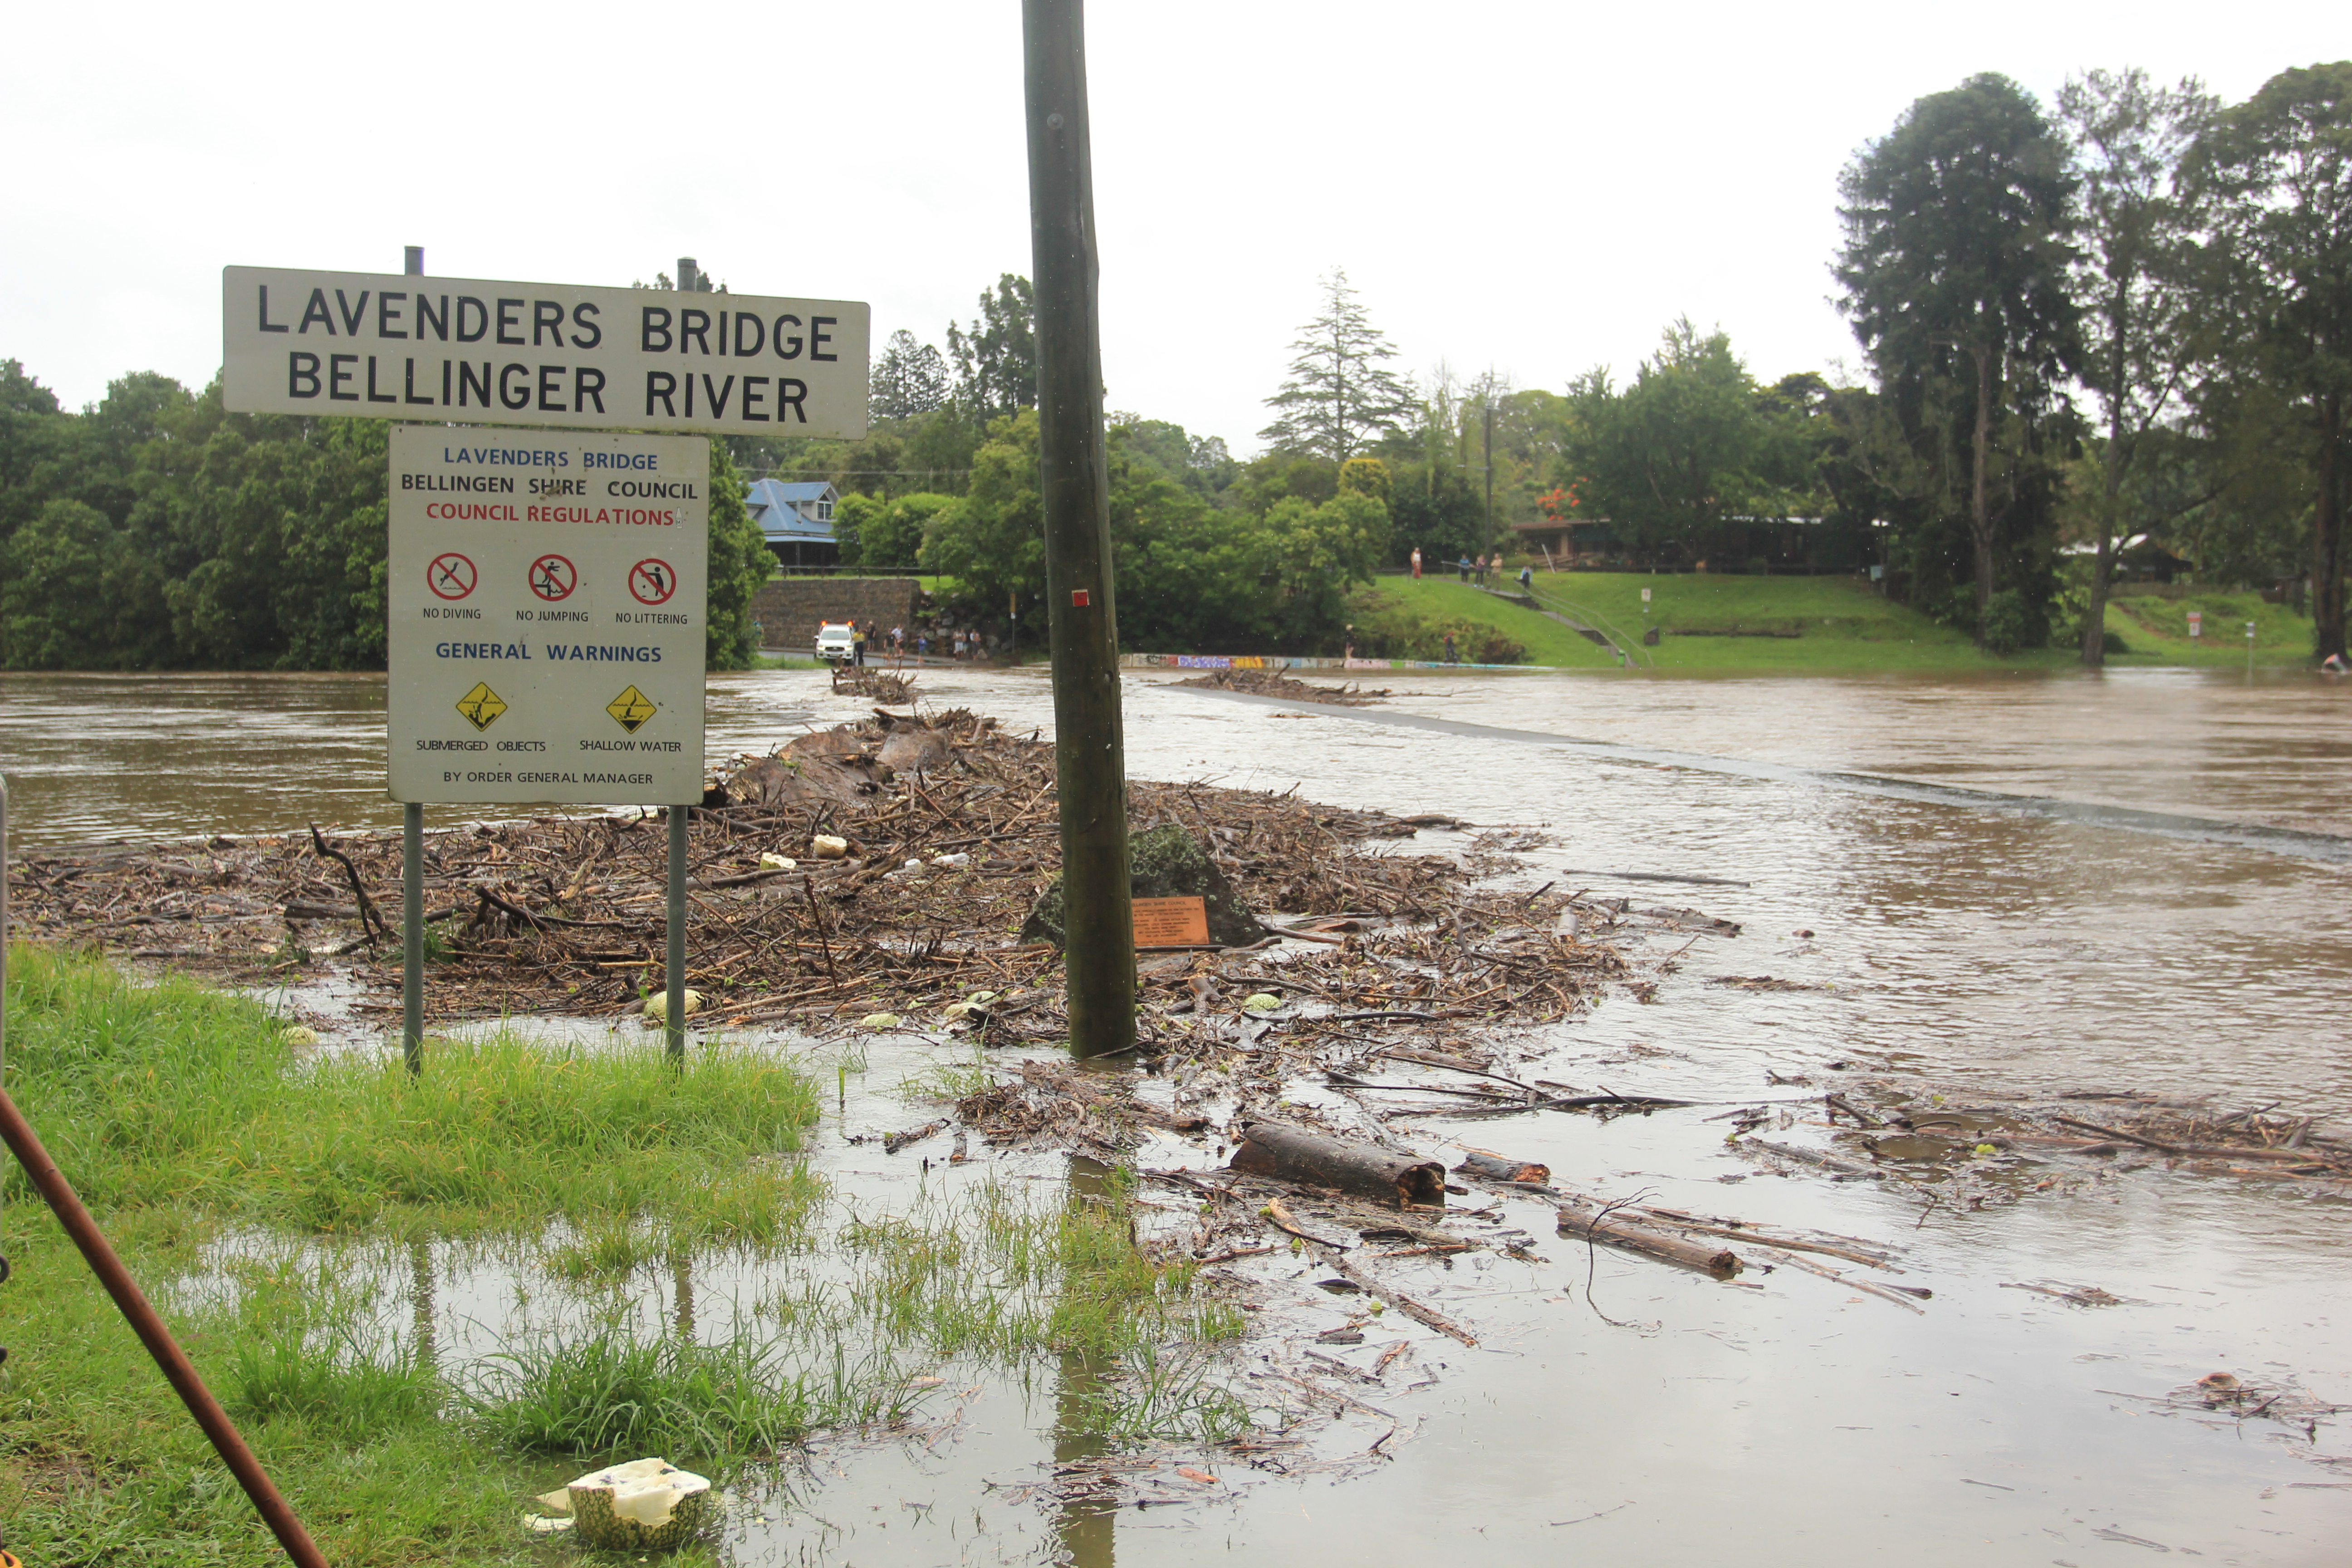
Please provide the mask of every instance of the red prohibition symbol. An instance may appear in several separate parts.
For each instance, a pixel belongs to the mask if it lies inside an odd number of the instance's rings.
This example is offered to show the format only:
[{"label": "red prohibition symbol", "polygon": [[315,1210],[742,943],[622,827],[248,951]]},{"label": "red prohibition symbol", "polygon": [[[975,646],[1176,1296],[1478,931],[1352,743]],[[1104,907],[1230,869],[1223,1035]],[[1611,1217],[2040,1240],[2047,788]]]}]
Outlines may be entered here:
[{"label": "red prohibition symbol", "polygon": [[658,605],[669,601],[677,585],[677,575],[667,563],[655,557],[638,562],[632,569],[628,580],[629,591],[640,603],[649,605]]},{"label": "red prohibition symbol", "polygon": [[577,569],[569,559],[560,554],[549,553],[540,557],[531,563],[529,575],[530,586],[536,595],[548,602],[561,601],[572,594],[577,584]]},{"label": "red prohibition symbol", "polygon": [[478,574],[474,563],[463,553],[446,552],[434,558],[427,567],[427,584],[431,591],[441,599],[453,601],[467,598],[477,585]]}]

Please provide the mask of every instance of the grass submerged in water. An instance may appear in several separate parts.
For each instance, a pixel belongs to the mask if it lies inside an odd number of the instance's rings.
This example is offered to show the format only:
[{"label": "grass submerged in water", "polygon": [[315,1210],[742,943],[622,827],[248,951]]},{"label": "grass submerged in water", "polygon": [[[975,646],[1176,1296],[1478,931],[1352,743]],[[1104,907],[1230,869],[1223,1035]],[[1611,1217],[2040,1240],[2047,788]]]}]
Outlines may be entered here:
[{"label": "grass submerged in water", "polygon": [[[819,1088],[795,1067],[721,1047],[702,1049],[681,1076],[651,1049],[598,1055],[509,1041],[435,1043],[421,1079],[376,1057],[301,1061],[266,1007],[178,979],[140,985],[94,959],[19,948],[9,955],[9,1087],[320,1543],[337,1563],[522,1563],[538,1552],[516,1527],[521,1500],[594,1463],[653,1453],[721,1468],[828,1427],[904,1419],[944,1363],[1030,1376],[1082,1367],[1088,1422],[1109,1440],[1213,1441],[1243,1431],[1250,1419],[1201,1348],[1239,1336],[1239,1312],[1204,1298],[1188,1259],[1155,1256],[1133,1238],[1136,1209],[1122,1182],[1062,1195],[992,1180],[919,1192],[897,1215],[844,1214],[791,1154],[818,1114]],[[0,1341],[15,1352],[0,1377],[0,1529],[12,1550],[43,1563],[264,1564],[276,1549],[88,1271],[12,1167],[5,1240],[17,1276],[0,1294]],[[493,1354],[459,1357],[407,1325],[389,1262],[476,1247],[515,1259],[517,1294],[551,1291],[579,1309],[567,1328],[519,1330]],[[790,1260],[732,1321],[682,1338],[636,1298],[647,1265],[719,1255]]]},{"label": "grass submerged in water", "polygon": [[[814,1194],[794,1165],[753,1157],[795,1152],[819,1111],[814,1083],[782,1062],[719,1046],[703,1047],[685,1074],[669,1069],[656,1046],[602,1053],[515,1041],[429,1041],[423,1074],[413,1077],[388,1053],[297,1062],[278,1022],[259,1005],[174,978],[144,987],[95,961],[21,948],[10,963],[9,1072],[21,1105],[89,1205],[107,1210],[181,1205],[225,1217],[318,1231],[494,1229],[561,1218],[579,1224],[659,1210],[682,1239],[772,1241]],[[33,1196],[13,1169],[5,1191],[11,1203]]]}]

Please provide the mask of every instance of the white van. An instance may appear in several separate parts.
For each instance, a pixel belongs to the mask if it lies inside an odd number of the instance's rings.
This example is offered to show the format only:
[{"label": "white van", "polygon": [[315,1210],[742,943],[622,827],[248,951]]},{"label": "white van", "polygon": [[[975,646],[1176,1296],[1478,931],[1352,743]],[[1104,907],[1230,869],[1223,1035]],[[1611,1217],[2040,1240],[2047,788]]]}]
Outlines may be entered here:
[{"label": "white van", "polygon": [[854,660],[856,633],[852,623],[822,623],[815,638],[815,653],[819,658],[829,663],[846,663]]}]

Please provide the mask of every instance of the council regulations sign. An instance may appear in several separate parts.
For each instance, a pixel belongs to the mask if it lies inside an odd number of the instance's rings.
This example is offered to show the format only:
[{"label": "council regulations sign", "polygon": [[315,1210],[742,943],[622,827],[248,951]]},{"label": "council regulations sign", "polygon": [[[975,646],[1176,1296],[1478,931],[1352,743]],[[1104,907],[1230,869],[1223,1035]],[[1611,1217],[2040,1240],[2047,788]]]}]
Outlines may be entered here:
[{"label": "council regulations sign", "polygon": [[390,796],[404,803],[677,805],[702,797],[709,446],[704,438],[407,426],[391,431],[388,609]]},{"label": "council regulations sign", "polygon": [[866,303],[458,279],[229,267],[224,269],[224,405],[236,412],[488,422],[518,426],[860,438],[866,429],[870,312]]}]

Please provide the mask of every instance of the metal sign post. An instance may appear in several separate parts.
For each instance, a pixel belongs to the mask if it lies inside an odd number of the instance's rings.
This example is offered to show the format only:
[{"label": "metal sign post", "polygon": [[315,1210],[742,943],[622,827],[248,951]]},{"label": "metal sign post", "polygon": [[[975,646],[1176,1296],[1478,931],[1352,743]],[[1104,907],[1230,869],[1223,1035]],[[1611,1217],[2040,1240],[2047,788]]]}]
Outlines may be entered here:
[{"label": "metal sign post", "polygon": [[[423,960],[423,807],[419,802],[407,802],[403,806],[403,1048],[405,1068],[413,1077],[422,1072],[424,995]],[[424,274],[423,247],[404,247],[404,276],[420,277]]]}]

